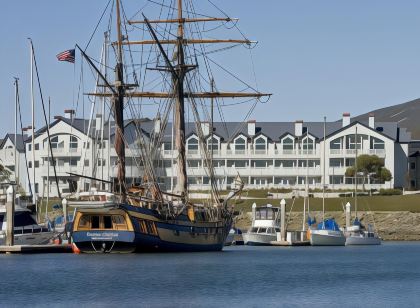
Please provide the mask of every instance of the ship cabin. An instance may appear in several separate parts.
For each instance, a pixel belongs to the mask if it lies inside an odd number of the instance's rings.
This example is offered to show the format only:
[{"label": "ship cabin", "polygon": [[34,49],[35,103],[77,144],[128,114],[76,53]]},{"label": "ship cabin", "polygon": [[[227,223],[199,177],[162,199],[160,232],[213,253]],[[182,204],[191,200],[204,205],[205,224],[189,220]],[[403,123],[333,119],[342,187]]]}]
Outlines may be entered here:
[{"label": "ship cabin", "polygon": [[262,207],[258,207],[254,204],[252,207],[252,216],[253,214],[251,232],[263,233],[268,232],[266,233],[271,233],[280,232],[280,207],[273,207],[270,203]]}]

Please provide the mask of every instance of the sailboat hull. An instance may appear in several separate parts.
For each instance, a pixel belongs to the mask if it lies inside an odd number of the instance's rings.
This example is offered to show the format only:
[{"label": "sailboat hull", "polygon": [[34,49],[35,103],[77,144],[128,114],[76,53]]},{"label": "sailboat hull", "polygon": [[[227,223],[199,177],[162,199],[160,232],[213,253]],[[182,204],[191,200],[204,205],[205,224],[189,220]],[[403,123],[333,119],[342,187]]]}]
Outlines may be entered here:
[{"label": "sailboat hull", "polygon": [[348,236],[346,239],[345,245],[347,246],[350,245],[381,245],[381,239],[377,237],[373,237],[357,236]]},{"label": "sailboat hull", "polygon": [[314,246],[344,246],[346,242],[346,239],[343,233],[344,232],[339,231],[327,230],[311,230],[310,241],[311,245]]}]

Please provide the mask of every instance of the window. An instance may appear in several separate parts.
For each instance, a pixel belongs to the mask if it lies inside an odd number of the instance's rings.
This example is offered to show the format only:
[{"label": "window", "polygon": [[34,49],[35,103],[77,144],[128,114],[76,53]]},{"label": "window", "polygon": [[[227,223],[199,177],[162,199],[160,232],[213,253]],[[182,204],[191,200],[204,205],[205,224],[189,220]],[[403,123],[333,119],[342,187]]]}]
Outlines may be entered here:
[{"label": "window", "polygon": [[32,168],[32,161],[29,161],[28,164],[28,168]]},{"label": "window", "polygon": [[[106,164],[106,160],[104,159],[98,159],[97,161],[97,165],[100,166],[105,166]],[[129,162],[132,164],[132,161]]]},{"label": "window", "polygon": [[73,158],[71,158],[70,161],[70,166],[77,166],[78,164],[79,159]]},{"label": "window", "polygon": [[78,141],[77,137],[73,136],[70,136],[70,145],[69,143],[70,149],[77,149],[78,145]]},{"label": "window", "polygon": [[111,216],[103,216],[104,229],[112,229],[113,227]]},{"label": "window", "polygon": [[266,150],[266,140],[262,137],[260,137],[255,140],[255,150]]},{"label": "window", "polygon": [[28,146],[28,151],[31,151],[32,147],[31,143],[29,143]]},{"label": "window", "polygon": [[313,150],[314,148],[314,142],[311,138],[307,137],[305,137],[302,142],[303,146],[303,150]]},{"label": "window", "polygon": [[51,148],[53,149],[57,149],[59,147],[58,136],[55,136],[50,138],[51,144]]},{"label": "window", "polygon": [[35,161],[35,168],[39,168],[39,161]]},{"label": "window", "polygon": [[414,170],[415,168],[416,170],[416,163],[415,162],[411,162],[410,165],[410,169]]},{"label": "window", "polygon": [[89,167],[89,160],[87,159],[85,159],[84,164],[85,167]]},{"label": "window", "polygon": [[[355,134],[351,134],[346,136],[346,149],[356,149],[355,142],[356,138]],[[367,140],[367,135],[359,135],[361,134],[357,135],[357,149],[362,149],[363,147],[363,140]]]},{"label": "window", "polygon": [[384,141],[380,139],[373,137],[371,137],[370,140],[370,149],[378,149],[383,150],[385,148]]},{"label": "window", "polygon": [[39,193],[39,184],[37,183],[35,183],[35,193]]},{"label": "window", "polygon": [[90,144],[91,143],[87,142],[87,147],[85,141],[83,144],[83,148],[88,149],[90,148]]},{"label": "window", "polygon": [[194,137],[193,137],[188,140],[187,149],[190,151],[198,151],[198,139]]},{"label": "window", "polygon": [[330,167],[340,167],[344,166],[344,159],[342,158],[331,158],[329,162]]},{"label": "window", "polygon": [[283,146],[282,145],[283,149],[284,150],[289,151],[294,149],[294,142],[292,138],[288,137],[286,138],[284,138],[282,142]]},{"label": "window", "polygon": [[163,145],[163,147],[165,151],[169,151],[172,150],[172,146],[170,142],[164,142]]},{"label": "window", "polygon": [[90,216],[82,216],[79,221],[78,228],[81,229],[88,229],[89,227],[90,220]]},{"label": "window", "polygon": [[100,217],[98,216],[91,216],[91,228],[94,229],[99,229],[100,227]]},{"label": "window", "polygon": [[337,150],[342,149],[342,144],[343,138],[339,138],[332,140],[330,143],[330,149],[332,149]]},{"label": "window", "polygon": [[218,139],[217,140],[214,136],[213,138],[209,138],[207,141],[207,146],[208,150],[218,151],[219,148]]},{"label": "window", "polygon": [[39,143],[36,143],[35,146],[35,150],[39,150]]},{"label": "window", "polygon": [[244,152],[245,152],[246,146],[246,140],[242,137],[238,138],[235,141],[234,148],[235,146],[235,151]]},{"label": "window", "polygon": [[199,168],[200,166],[200,160],[188,160],[187,163],[188,167],[193,168]]},{"label": "window", "polygon": [[355,165],[355,158],[346,158],[345,161],[345,165],[346,167],[350,167]]}]

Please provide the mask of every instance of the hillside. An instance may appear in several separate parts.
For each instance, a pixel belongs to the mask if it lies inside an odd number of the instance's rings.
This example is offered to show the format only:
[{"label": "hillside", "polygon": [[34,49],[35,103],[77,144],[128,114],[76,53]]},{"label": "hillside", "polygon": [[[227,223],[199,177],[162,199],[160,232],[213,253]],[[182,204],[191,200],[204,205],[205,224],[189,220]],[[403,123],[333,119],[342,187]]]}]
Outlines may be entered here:
[{"label": "hillside", "polygon": [[419,122],[420,116],[420,98],[415,100],[400,104],[371,111],[371,112],[360,115],[355,117],[354,119],[363,121],[367,121],[369,114],[372,113],[375,115],[375,121],[382,122],[398,122],[400,127],[406,128],[411,134],[412,140],[420,140],[420,126]]}]

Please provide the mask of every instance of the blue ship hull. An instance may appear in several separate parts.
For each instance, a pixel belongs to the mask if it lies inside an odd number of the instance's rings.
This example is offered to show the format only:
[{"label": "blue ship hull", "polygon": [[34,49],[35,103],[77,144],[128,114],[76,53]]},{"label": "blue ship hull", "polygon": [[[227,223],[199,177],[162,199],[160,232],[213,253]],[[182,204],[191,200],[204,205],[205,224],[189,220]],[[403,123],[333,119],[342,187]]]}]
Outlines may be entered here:
[{"label": "blue ship hull", "polygon": [[231,227],[232,221],[231,216],[226,217],[223,221],[214,222],[198,221],[193,222],[189,220],[188,216],[183,214],[179,215],[176,220],[170,219],[162,219],[157,211],[133,206],[126,204],[122,204],[117,208],[126,212],[130,218],[134,231],[120,230],[75,230],[72,235],[73,242],[81,252],[94,253],[158,252],[173,252],[218,251],[222,250],[226,238]]}]

